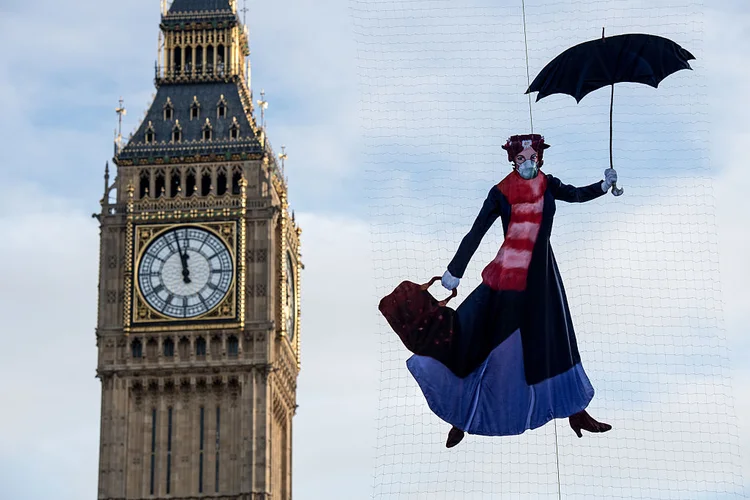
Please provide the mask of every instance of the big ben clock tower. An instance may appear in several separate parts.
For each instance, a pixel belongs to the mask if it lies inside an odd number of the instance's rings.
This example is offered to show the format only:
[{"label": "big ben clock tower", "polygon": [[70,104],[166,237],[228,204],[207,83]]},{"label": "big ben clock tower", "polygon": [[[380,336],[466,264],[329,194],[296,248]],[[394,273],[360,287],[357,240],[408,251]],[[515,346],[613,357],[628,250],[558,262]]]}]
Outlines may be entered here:
[{"label": "big ben clock tower", "polygon": [[246,59],[249,55],[247,31],[238,18],[236,0],[174,0],[169,8],[163,1],[159,57],[155,70],[156,95],[139,127],[124,146],[118,142],[115,151],[116,178],[111,185],[107,169],[100,219],[101,234],[98,320],[97,324],[98,374],[102,386],[98,499],[162,499],[291,500],[292,420],[296,406],[296,381],[300,365],[299,312],[300,231],[288,209],[286,183],[262,128],[255,120]]}]

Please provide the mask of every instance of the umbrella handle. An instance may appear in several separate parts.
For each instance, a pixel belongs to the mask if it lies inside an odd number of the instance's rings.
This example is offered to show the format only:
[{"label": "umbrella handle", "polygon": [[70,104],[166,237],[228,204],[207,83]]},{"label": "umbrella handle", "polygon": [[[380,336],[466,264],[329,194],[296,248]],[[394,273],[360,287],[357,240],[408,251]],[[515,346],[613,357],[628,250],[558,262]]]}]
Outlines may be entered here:
[{"label": "umbrella handle", "polygon": [[[613,110],[614,88],[614,84],[612,84],[611,89],[610,116],[610,138],[609,142],[610,162],[610,168],[614,169],[613,168],[613,148],[612,144],[613,130]],[[616,181],[612,185],[612,194],[617,197],[623,194],[624,190],[616,187]],[[604,29],[603,27],[602,36],[603,41],[604,39]]]},{"label": "umbrella handle", "polygon": [[[453,288],[451,295],[447,298],[437,303],[440,307],[444,307],[451,299],[457,296],[457,288]],[[435,276],[427,283],[424,284],[419,287],[423,290],[427,290],[436,281],[441,279],[441,276]]]}]

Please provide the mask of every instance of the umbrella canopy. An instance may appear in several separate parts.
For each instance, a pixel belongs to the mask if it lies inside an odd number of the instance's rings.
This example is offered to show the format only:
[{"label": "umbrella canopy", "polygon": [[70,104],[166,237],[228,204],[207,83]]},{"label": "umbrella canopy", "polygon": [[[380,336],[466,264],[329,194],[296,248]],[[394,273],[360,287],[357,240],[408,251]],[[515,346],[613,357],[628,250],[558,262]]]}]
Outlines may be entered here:
[{"label": "umbrella canopy", "polygon": [[[553,94],[559,93],[571,95],[578,102],[591,92],[605,86],[611,86],[612,91],[610,105],[610,168],[613,168],[612,149],[612,123],[614,88],[615,83],[629,82],[644,84],[657,88],[660,82],[671,74],[683,69],[692,69],[687,61],[695,59],[692,54],[671,40],[656,35],[640,34],[626,34],[605,38],[603,29],[601,39],[585,42],[570,48],[559,55],[544,67],[531,84],[525,93],[538,92],[536,101]],[[613,195],[619,196],[624,192],[614,183],[612,191]]]},{"label": "umbrella canopy", "polygon": [[547,96],[558,93],[571,95],[578,102],[589,93],[602,87],[623,82],[641,83],[656,88],[663,79],[675,72],[684,69],[692,69],[687,61],[695,59],[692,54],[671,40],[656,35],[640,34],[624,34],[585,42],[570,48],[559,55],[544,67],[531,84],[525,93],[538,92],[537,101]]}]

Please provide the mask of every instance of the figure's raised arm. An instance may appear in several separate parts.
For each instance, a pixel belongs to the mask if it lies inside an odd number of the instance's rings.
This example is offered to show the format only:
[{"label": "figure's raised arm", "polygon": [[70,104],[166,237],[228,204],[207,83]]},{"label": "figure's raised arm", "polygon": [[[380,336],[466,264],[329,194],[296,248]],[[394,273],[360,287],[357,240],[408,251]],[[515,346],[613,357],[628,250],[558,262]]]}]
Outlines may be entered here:
[{"label": "figure's raised arm", "polygon": [[617,173],[612,169],[605,170],[605,180],[600,180],[593,184],[583,187],[576,187],[571,185],[565,184],[559,179],[549,174],[547,174],[549,188],[555,199],[567,202],[578,203],[590,201],[599,197],[605,194],[617,179]]},{"label": "figure's raised arm", "polygon": [[473,255],[476,251],[482,239],[486,233],[500,215],[501,213],[500,209],[503,196],[497,186],[493,186],[486,199],[470,230],[462,240],[454,257],[448,266],[447,271],[455,278],[461,278]]}]

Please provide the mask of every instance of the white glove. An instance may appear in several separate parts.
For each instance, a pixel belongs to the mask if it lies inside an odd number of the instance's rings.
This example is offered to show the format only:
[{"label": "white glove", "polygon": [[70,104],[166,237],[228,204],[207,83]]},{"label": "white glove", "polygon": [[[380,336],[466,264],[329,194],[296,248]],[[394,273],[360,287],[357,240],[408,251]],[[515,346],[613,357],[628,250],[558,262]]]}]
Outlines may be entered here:
[{"label": "white glove", "polygon": [[602,190],[606,192],[613,184],[617,182],[617,172],[613,168],[609,168],[605,170],[605,179],[602,184]]},{"label": "white glove", "polygon": [[458,287],[460,279],[453,276],[451,274],[447,269],[441,279],[442,284],[447,290],[452,290]]}]

